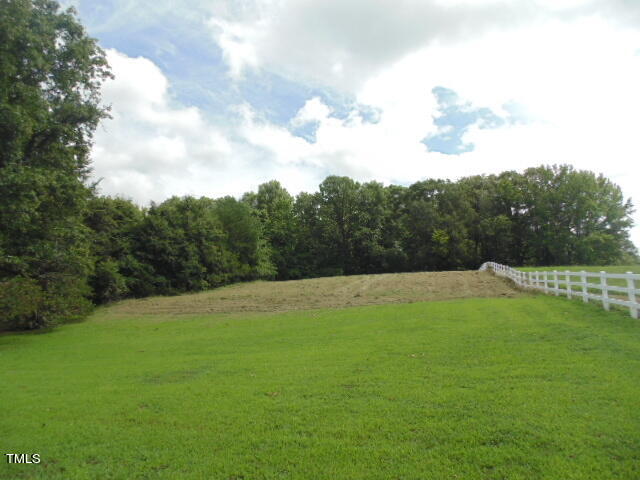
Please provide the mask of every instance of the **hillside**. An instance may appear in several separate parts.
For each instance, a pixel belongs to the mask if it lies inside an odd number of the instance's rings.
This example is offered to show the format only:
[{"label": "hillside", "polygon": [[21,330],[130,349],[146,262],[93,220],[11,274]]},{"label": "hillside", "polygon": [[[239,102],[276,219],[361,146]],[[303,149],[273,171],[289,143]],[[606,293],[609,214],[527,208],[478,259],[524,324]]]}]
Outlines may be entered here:
[{"label": "hillside", "polygon": [[156,297],[123,301],[109,308],[112,314],[187,314],[249,312],[276,312],[322,308],[338,308],[356,306],[470,298],[489,297],[511,298],[523,295],[506,281],[486,272],[465,271],[461,272],[428,272],[331,277],[279,282],[256,282],[237,284],[196,294],[168,297]]}]

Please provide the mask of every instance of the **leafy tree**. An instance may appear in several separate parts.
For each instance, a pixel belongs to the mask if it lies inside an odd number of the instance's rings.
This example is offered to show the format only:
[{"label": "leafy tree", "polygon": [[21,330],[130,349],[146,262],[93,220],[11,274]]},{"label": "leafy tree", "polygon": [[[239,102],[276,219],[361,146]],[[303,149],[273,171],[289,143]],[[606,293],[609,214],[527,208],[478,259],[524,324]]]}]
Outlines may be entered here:
[{"label": "leafy tree", "polygon": [[243,201],[249,205],[256,211],[261,222],[264,237],[269,246],[270,256],[277,272],[277,279],[282,280],[290,278],[292,274],[290,270],[295,263],[294,255],[295,249],[295,234],[294,199],[278,181],[274,180],[260,185],[257,193],[252,192],[244,195]]},{"label": "leafy tree", "polygon": [[320,202],[319,193],[311,194],[303,192],[296,196],[294,207],[295,231],[295,248],[293,256],[294,260],[289,269],[291,279],[312,277],[334,272],[327,272],[326,262],[324,258],[327,249],[322,238],[322,226],[319,214]]},{"label": "leafy tree", "polygon": [[358,186],[356,203],[359,214],[356,219],[354,231],[354,240],[355,272],[360,273],[379,273],[386,270],[387,252],[387,246],[383,244],[383,227],[387,218],[388,202],[388,192],[380,182],[368,182]]},{"label": "leafy tree", "polygon": [[407,191],[407,187],[392,185],[385,188],[386,192],[385,198],[386,198],[385,206],[381,229],[381,244],[383,249],[381,255],[382,271],[387,272],[399,272],[409,270],[410,260],[403,246],[403,241],[407,236],[406,226],[402,219],[406,211]]},{"label": "leafy tree", "polygon": [[404,240],[405,249],[411,260],[413,270],[442,270],[467,268],[472,259],[473,246],[466,227],[472,215],[471,206],[458,185],[442,180],[429,180],[422,182],[418,182],[410,186],[407,193],[407,207],[403,219],[407,236]]},{"label": "leafy tree", "polygon": [[136,282],[135,278],[139,275],[141,267],[138,261],[134,256],[135,236],[143,219],[143,211],[132,202],[121,198],[97,197],[90,200],[85,217],[85,224],[92,230],[92,252],[95,263],[95,268],[89,279],[93,294],[94,303],[104,303],[114,301],[128,296],[130,292],[130,285]]},{"label": "leafy tree", "polygon": [[632,224],[630,216],[633,210],[630,201],[625,201],[620,188],[601,175],[597,176],[591,172],[574,170],[570,165],[533,168],[526,170],[522,176],[524,180],[525,216],[529,226],[530,238],[528,243],[527,262],[534,264],[551,265],[555,264],[606,263],[618,262],[623,256],[628,238],[628,230]]},{"label": "leafy tree", "polygon": [[61,11],[57,2],[49,0],[14,0],[0,2],[0,277],[1,289],[13,288],[41,298],[36,309],[5,311],[5,318],[13,318],[7,328],[35,328],[83,314],[89,306],[87,280],[92,268],[88,231],[82,224],[83,211],[91,192],[85,184],[89,170],[89,157],[92,135],[99,121],[108,114],[100,102],[100,86],[110,75],[104,53],[86,33],[72,10]]},{"label": "leafy tree", "polygon": [[225,248],[225,236],[215,210],[215,201],[207,198],[173,197],[160,204],[151,206],[136,233],[135,256],[142,266],[132,287],[134,295],[143,296],[154,294],[173,294],[190,291],[196,291],[225,284],[233,279],[232,271],[233,257]]},{"label": "leafy tree", "polygon": [[135,240],[134,250],[135,270],[126,270],[132,277],[130,288],[133,295],[142,296],[153,294],[173,294],[210,288],[238,281],[273,277],[275,271],[268,257],[268,251],[261,236],[259,221],[252,214],[249,206],[230,197],[215,200],[204,197],[197,199],[193,197],[173,197],[160,204],[151,206],[134,234]]},{"label": "leafy tree", "polygon": [[347,177],[329,176],[319,185],[319,206],[318,213],[324,249],[323,259],[327,268],[327,273],[342,274],[348,274],[357,273],[357,263],[354,250],[356,238],[356,232],[362,219],[360,217],[362,213],[359,207],[359,194],[360,184]]},{"label": "leafy tree", "polygon": [[233,278],[239,280],[246,280],[258,278],[272,278],[277,273],[270,259],[270,251],[262,236],[261,226],[259,221],[252,215],[251,208],[245,203],[238,201],[232,197],[224,197],[215,201],[214,211],[225,234],[224,244],[227,250],[234,254],[236,261],[233,270]]}]

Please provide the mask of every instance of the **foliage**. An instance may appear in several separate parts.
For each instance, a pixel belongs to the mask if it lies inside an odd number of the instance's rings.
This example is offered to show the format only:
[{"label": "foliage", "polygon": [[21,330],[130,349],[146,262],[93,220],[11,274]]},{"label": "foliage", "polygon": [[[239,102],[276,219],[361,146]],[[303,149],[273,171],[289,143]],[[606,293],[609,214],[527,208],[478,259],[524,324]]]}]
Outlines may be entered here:
[{"label": "foliage", "polygon": [[[466,177],[456,182],[434,179],[417,182],[408,187],[391,185],[386,187],[376,182],[361,184],[347,177],[329,176],[321,183],[317,193],[300,193],[294,202],[278,182],[273,181],[260,186],[258,193],[246,193],[243,200],[257,211],[277,266],[279,279],[332,275],[427,270],[447,270],[474,269],[488,259],[512,265],[547,265],[557,263],[620,263],[637,261],[637,251],[628,238],[632,209],[630,201],[625,201],[619,188],[604,177],[563,165],[528,169],[524,173],[506,172],[499,175]],[[275,198],[280,199],[279,208],[274,208]]]},{"label": "foliage", "polygon": [[85,224],[92,231],[92,251],[95,267],[89,279],[89,283],[92,289],[94,302],[100,304],[118,300],[128,295],[132,286],[135,282],[140,270],[137,259],[133,256],[137,231],[143,219],[143,212],[132,202],[121,198],[99,197],[94,197],[89,202],[84,220]]},{"label": "foliage", "polygon": [[276,272],[271,262],[269,249],[262,237],[261,224],[247,204],[230,197],[224,197],[215,201],[214,211],[225,234],[223,243],[226,249],[233,254],[234,262],[232,280],[248,280],[258,278],[272,278]]},{"label": "foliage", "polygon": [[290,270],[294,269],[295,259],[294,255],[296,227],[294,213],[294,199],[281,185],[278,181],[273,180],[259,186],[257,193],[250,192],[243,195],[243,201],[252,208],[261,224],[265,245],[261,247],[263,254],[273,262],[271,266],[265,266],[267,272],[271,275],[275,275],[277,279],[285,279],[294,276]]},{"label": "foliage", "polygon": [[106,303],[130,296],[138,297],[159,294],[172,294],[201,290],[237,281],[274,277],[276,272],[271,261],[271,250],[262,235],[261,224],[251,207],[230,197],[217,199],[186,197],[173,197],[144,211],[130,201],[118,198],[95,197],[89,203],[84,222],[92,232],[92,250],[95,267],[90,278],[94,303]]},{"label": "foliage", "polygon": [[106,109],[100,105],[99,87],[110,75],[103,51],[86,34],[72,10],[60,11],[58,3],[48,0],[15,0],[0,3],[0,281],[20,291],[20,299],[25,295],[37,298],[31,305],[18,308],[15,322],[3,320],[8,328],[34,328],[77,315],[86,310],[87,280],[92,268],[88,231],[82,224],[83,211],[91,192],[84,182],[88,173],[92,133],[100,120],[106,116]]},{"label": "foliage", "polygon": [[42,324],[39,318],[39,313],[43,303],[43,292],[41,287],[34,280],[21,277],[15,277],[7,281],[0,283],[0,330],[4,330],[14,328],[27,329],[34,328]]}]

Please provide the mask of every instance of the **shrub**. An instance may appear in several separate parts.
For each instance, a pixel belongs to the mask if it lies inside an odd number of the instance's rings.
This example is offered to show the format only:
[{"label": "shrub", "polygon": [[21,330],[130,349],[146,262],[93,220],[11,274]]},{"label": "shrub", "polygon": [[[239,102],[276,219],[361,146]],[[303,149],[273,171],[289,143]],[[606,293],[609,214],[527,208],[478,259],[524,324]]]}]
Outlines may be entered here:
[{"label": "shrub", "polygon": [[0,330],[20,330],[36,328],[42,324],[42,320],[40,316],[45,296],[41,287],[32,279],[17,277],[7,281],[0,283]]},{"label": "shrub", "polygon": [[22,277],[15,277],[7,281],[0,282],[0,330],[28,330],[51,326],[66,321],[72,321],[84,317],[93,307],[86,297],[88,290],[87,285],[76,278],[68,276],[56,275],[56,278],[47,278],[46,284],[49,288],[45,289],[39,282],[33,279]]}]

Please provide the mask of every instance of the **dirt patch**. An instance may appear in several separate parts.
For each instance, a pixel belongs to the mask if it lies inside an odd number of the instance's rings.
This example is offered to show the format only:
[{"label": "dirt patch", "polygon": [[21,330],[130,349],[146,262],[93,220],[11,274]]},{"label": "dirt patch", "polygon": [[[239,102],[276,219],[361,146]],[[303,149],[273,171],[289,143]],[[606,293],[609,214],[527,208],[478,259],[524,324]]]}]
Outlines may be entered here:
[{"label": "dirt patch", "polygon": [[508,281],[487,272],[464,271],[460,272],[429,272],[331,277],[293,281],[273,282],[260,281],[233,285],[200,293],[169,297],[156,297],[124,301],[110,307],[110,312],[118,314],[183,314],[249,312],[270,312],[324,308],[339,308],[353,306],[444,300],[476,297],[517,297],[525,294],[512,287]]}]

